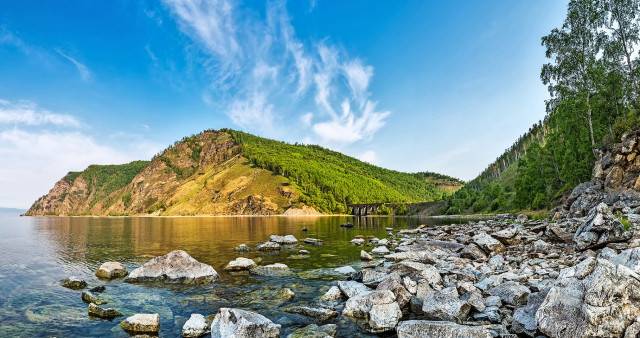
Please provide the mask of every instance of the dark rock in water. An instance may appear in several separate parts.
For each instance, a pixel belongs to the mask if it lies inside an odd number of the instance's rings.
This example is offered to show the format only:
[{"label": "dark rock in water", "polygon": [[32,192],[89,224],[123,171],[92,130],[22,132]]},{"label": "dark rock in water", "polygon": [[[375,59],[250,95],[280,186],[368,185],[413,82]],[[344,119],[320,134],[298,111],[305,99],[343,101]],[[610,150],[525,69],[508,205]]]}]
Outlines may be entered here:
[{"label": "dark rock in water", "polygon": [[177,250],[171,252],[166,255],[155,258],[136,269],[132,271],[125,280],[127,282],[162,282],[192,284],[204,284],[216,281],[219,277],[216,271],[209,265],[198,262],[187,253],[181,250]]},{"label": "dark rock in water", "polygon": [[101,285],[99,286],[94,287],[88,290],[91,292],[94,293],[100,293],[105,291],[106,289],[106,287]]},{"label": "dark rock in water", "polygon": [[492,336],[489,330],[485,328],[465,325],[460,325],[450,322],[435,321],[415,320],[409,320],[398,323],[397,330],[398,338],[417,338],[428,337],[451,338],[491,338]]},{"label": "dark rock in water", "polygon": [[211,338],[224,338],[228,337],[245,338],[261,337],[264,338],[276,338],[280,336],[280,325],[274,323],[267,318],[257,313],[233,308],[220,308],[211,325]]},{"label": "dark rock in water", "polygon": [[305,227],[305,228],[302,229],[302,231],[306,231],[305,232],[309,230]]},{"label": "dark rock in water", "polygon": [[601,203],[590,211],[586,221],[579,227],[574,236],[575,247],[579,250],[584,250],[590,248],[597,248],[602,247],[609,243],[618,242],[629,240],[632,236],[630,232],[625,230],[622,224],[611,212],[605,203]]},{"label": "dark rock in water", "polygon": [[250,247],[245,244],[240,244],[234,248],[234,251],[241,252],[248,252],[253,250]]},{"label": "dark rock in water", "polygon": [[324,321],[334,318],[338,316],[338,312],[330,309],[322,308],[316,308],[304,306],[294,306],[296,307],[287,308],[283,310],[290,313],[305,315],[306,316],[315,318]]},{"label": "dark rock in water", "polygon": [[342,227],[347,227],[349,228],[355,226],[349,222],[346,223],[343,223],[339,225]]},{"label": "dark rock in water", "polygon": [[158,334],[160,327],[159,320],[159,316],[156,312],[155,314],[136,314],[127,318],[120,323],[120,325],[126,332],[134,334],[142,333],[153,334]]},{"label": "dark rock in water", "polygon": [[108,308],[104,309],[93,303],[90,303],[88,307],[88,312],[90,316],[93,316],[107,319],[111,319],[119,316],[123,316],[123,314],[118,311],[117,310],[112,308]]},{"label": "dark rock in water", "polygon": [[101,305],[106,304],[109,302],[105,300],[100,300],[98,297],[94,296],[91,292],[83,291],[81,297],[84,302],[89,303],[93,303],[97,305]]},{"label": "dark rock in water", "polygon": [[71,276],[71,277],[64,279],[60,281],[60,285],[67,288],[75,290],[79,290],[84,288],[87,286],[87,282],[78,278],[74,276]]},{"label": "dark rock in water", "polygon": [[312,238],[305,238],[304,241],[304,243],[312,245],[321,245],[323,244],[323,240]]}]

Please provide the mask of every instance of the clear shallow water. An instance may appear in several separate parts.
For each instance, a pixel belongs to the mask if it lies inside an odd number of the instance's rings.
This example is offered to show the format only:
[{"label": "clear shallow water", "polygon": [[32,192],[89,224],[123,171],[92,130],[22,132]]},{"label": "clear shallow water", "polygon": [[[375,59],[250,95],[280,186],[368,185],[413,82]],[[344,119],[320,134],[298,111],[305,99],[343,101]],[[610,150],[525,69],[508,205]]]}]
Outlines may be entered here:
[{"label": "clear shallow water", "polygon": [[[80,292],[58,286],[58,280],[74,275],[87,281],[90,287],[104,284],[106,291],[100,296],[111,301],[105,307],[113,307],[128,315],[136,313],[160,313],[162,336],[181,336],[181,328],[192,312],[213,316],[220,307],[237,307],[255,311],[282,325],[282,336],[315,321],[311,318],[286,313],[281,309],[295,305],[317,304],[319,298],[336,281],[345,278],[332,272],[333,268],[346,265],[358,266],[361,247],[355,247],[348,242],[357,235],[370,235],[380,238],[386,237],[385,227],[397,229],[412,228],[425,223],[430,225],[467,222],[453,219],[390,217],[248,217],[112,218],[73,217],[35,218],[0,213],[0,337],[25,336],[54,336],[63,337],[84,336],[129,337],[118,325],[122,317],[111,321],[88,318],[86,305],[81,299]],[[130,271],[152,258],[177,249],[185,250],[197,260],[212,265],[220,275],[221,281],[205,286],[187,286],[152,284],[130,284],[117,280],[107,282],[98,280],[93,274],[103,262],[114,260],[123,263]],[[323,246],[300,244],[295,248],[274,254],[257,252],[242,254],[231,250],[242,242],[253,248],[273,234],[281,235],[292,234],[300,240],[307,236],[324,240]],[[260,260],[259,264],[284,263],[295,273],[286,277],[255,276],[244,273],[227,273],[222,269],[228,262],[240,256]],[[356,330],[348,318],[339,317],[335,322],[339,325],[339,336],[368,336]],[[291,288],[297,295],[293,300],[280,299],[278,292],[285,287]],[[296,255],[300,248],[312,252],[308,259]],[[347,221],[354,223],[354,228],[342,228],[338,225]],[[309,232],[301,231],[306,226]]]}]

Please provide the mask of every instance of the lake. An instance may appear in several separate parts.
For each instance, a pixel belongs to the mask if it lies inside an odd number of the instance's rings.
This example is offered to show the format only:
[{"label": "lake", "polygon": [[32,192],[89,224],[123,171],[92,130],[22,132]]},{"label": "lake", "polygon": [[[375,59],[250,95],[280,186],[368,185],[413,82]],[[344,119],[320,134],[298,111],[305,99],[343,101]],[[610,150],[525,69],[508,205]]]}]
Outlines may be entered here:
[{"label": "lake", "polygon": [[[91,318],[87,315],[87,305],[81,299],[81,292],[62,288],[57,282],[72,275],[87,280],[89,288],[99,285],[107,287],[100,297],[110,300],[106,307],[114,307],[126,315],[137,313],[160,313],[161,336],[181,336],[182,326],[192,312],[213,316],[220,307],[236,307],[255,311],[282,325],[281,335],[285,337],[299,327],[314,323],[313,319],[281,311],[284,307],[317,303],[320,296],[339,280],[346,279],[332,269],[349,264],[358,269],[360,249],[348,242],[358,235],[386,238],[386,227],[397,229],[412,228],[422,224],[433,225],[466,222],[458,219],[398,217],[368,217],[358,218],[346,216],[323,217],[68,217],[34,218],[0,212],[0,323],[0,337],[27,336],[98,336],[129,337],[118,325],[124,316],[111,321]],[[128,284],[120,280],[100,281],[93,274],[104,261],[120,261],[130,271],[151,259],[177,249],[185,250],[196,259],[214,267],[221,277],[220,281],[206,286],[188,286],[153,284]],[[246,254],[234,252],[233,248],[243,242],[253,248],[261,242],[268,241],[271,234],[282,235],[292,234],[300,240],[309,237],[325,240],[323,246],[300,244],[294,249],[273,253],[250,252]],[[294,273],[286,277],[273,277],[224,272],[223,268],[229,261],[242,256],[259,260],[258,264],[285,263]],[[340,316],[335,322],[339,327],[339,336],[368,337],[366,333],[358,332],[350,319]],[[297,294],[293,300],[281,299],[278,292],[287,286]],[[299,248],[311,251],[308,257],[297,255]],[[341,228],[340,224],[349,221],[354,224],[354,228]],[[373,247],[363,247],[369,252]]]}]

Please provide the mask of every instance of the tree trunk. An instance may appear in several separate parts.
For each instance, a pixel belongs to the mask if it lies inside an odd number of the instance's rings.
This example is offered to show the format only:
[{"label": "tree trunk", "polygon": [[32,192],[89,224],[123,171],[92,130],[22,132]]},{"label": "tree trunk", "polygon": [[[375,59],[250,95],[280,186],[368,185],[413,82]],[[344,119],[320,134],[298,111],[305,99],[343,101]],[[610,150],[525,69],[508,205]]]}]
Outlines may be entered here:
[{"label": "tree trunk", "polygon": [[589,95],[586,95],[587,109],[587,120],[589,125],[590,135],[591,142],[592,148],[595,148],[595,141],[593,129],[592,118],[592,112],[590,103],[590,99]]}]

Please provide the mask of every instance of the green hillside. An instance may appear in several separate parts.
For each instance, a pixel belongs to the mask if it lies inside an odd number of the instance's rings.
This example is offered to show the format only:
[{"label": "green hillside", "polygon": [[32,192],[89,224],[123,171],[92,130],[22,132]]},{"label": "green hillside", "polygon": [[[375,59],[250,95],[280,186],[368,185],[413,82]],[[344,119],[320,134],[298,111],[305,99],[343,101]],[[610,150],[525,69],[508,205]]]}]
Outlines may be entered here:
[{"label": "green hillside", "polygon": [[447,190],[438,188],[430,179],[449,180],[449,187],[461,186],[461,181],[444,175],[425,172],[412,174],[381,168],[331,150],[315,145],[290,144],[263,138],[237,131],[227,130],[241,147],[243,156],[256,166],[286,177],[303,191],[304,195],[300,196],[300,202],[313,206],[320,211],[338,213],[346,212],[344,205],[352,203],[385,202],[418,202],[438,200],[447,194]]}]

